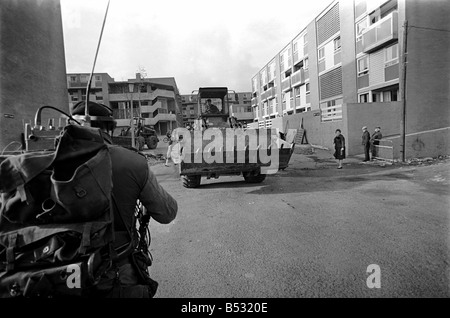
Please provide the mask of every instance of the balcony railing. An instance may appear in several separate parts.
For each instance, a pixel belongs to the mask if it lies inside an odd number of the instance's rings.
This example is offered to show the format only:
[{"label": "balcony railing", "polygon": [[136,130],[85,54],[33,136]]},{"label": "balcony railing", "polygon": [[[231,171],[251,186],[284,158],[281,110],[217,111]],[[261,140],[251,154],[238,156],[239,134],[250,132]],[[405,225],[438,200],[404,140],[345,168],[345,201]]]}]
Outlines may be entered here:
[{"label": "balcony railing", "polygon": [[337,105],[328,107],[324,108],[321,108],[321,116],[322,122],[328,121],[341,120],[342,118],[342,105]]},{"label": "balcony railing", "polygon": [[369,27],[363,32],[362,37],[362,48],[364,53],[369,53],[389,43],[398,39],[398,13],[395,11],[378,21]]},{"label": "balcony railing", "polygon": [[261,93],[261,98],[264,102],[265,101],[268,99],[268,91],[265,91]]},{"label": "balcony railing", "polygon": [[292,78],[291,82],[293,87],[303,84],[305,81],[305,73],[303,68],[300,68],[300,69],[292,74],[291,78]]},{"label": "balcony railing", "polygon": [[292,88],[291,85],[291,76],[286,77],[283,81],[282,79],[281,86],[283,93],[284,91],[288,91]]},{"label": "balcony railing", "polygon": [[270,99],[275,97],[276,92],[275,87],[273,87],[269,88],[266,92],[267,94],[267,98]]}]

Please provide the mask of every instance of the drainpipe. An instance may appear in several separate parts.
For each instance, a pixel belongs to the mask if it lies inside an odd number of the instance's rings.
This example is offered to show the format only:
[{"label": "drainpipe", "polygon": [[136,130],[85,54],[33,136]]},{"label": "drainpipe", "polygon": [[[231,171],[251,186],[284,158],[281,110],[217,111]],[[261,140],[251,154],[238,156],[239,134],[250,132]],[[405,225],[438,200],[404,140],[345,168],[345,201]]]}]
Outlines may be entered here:
[{"label": "drainpipe", "polygon": [[407,59],[407,31],[408,23],[405,19],[403,26],[403,40],[401,56],[402,56],[401,67],[401,73],[399,89],[400,90],[401,102],[402,103],[400,115],[400,130],[401,158],[402,162],[405,162],[406,156],[405,157],[406,147],[405,148],[406,140],[406,81]]}]

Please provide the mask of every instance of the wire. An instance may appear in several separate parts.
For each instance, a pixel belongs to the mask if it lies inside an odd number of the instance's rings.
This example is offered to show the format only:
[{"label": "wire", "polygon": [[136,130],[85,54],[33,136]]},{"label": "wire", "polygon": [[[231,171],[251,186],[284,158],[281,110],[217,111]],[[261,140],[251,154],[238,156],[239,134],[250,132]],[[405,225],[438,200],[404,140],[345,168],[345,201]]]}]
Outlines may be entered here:
[{"label": "wire", "polygon": [[413,26],[411,25],[407,27],[412,28],[427,30],[442,32],[445,32],[450,33],[450,30],[441,29],[425,27]]}]

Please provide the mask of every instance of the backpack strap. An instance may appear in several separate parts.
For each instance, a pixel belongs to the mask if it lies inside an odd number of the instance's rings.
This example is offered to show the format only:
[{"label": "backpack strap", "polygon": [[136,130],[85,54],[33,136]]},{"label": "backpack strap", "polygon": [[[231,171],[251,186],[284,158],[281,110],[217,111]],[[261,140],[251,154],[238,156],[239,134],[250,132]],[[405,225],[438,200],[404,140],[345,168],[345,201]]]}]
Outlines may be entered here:
[{"label": "backpack strap", "polygon": [[[116,214],[118,215],[121,221],[121,222],[126,230],[130,239],[130,241],[128,247],[123,252],[117,253],[116,262],[119,262],[123,260],[126,260],[129,255],[135,250],[136,246],[135,236],[130,228],[126,226],[126,224],[123,216],[120,210],[116,200],[113,194],[111,194],[112,201],[115,207]],[[133,219],[132,224],[135,224],[135,218],[133,215]]]},{"label": "backpack strap", "polygon": [[6,271],[10,271],[14,269],[14,263],[15,259],[14,250],[16,246],[17,240],[17,232],[14,232],[9,235],[8,240],[8,246],[6,250],[6,263],[7,261],[6,267]]}]

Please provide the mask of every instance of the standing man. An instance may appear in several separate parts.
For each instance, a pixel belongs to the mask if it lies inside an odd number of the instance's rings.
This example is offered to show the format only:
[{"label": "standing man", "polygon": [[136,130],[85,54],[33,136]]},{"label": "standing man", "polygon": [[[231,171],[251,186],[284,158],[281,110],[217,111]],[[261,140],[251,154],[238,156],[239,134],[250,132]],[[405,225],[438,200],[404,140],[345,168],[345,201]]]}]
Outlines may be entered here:
[{"label": "standing man", "polygon": [[366,162],[370,161],[370,157],[369,153],[370,149],[370,139],[371,137],[366,126],[365,126],[362,128],[363,132],[362,139],[362,143],[364,150],[365,159],[362,161]]},{"label": "standing man", "polygon": [[377,146],[378,146],[380,141],[382,138],[381,128],[376,126],[375,131],[372,135],[371,139],[372,151],[372,161],[376,156],[377,158],[377,150],[378,150]]}]

